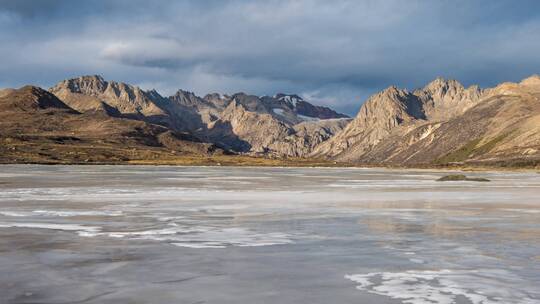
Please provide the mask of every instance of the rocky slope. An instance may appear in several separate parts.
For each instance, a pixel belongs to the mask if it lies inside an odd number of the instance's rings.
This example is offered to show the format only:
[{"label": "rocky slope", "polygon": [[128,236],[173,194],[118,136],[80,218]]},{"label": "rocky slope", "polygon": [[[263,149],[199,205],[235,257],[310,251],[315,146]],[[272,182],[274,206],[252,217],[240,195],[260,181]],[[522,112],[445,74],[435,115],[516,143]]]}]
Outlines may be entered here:
[{"label": "rocky slope", "polygon": [[98,110],[81,113],[71,108],[51,93],[40,88],[31,86],[26,86],[19,89],[4,90],[0,95],[0,162],[47,162],[51,161],[76,162],[111,162],[145,158],[155,155],[211,155],[225,153],[221,148],[209,143],[204,143],[190,135],[169,130],[165,127],[138,120],[114,117]]},{"label": "rocky slope", "polygon": [[349,119],[343,118],[338,114],[334,115],[341,118],[327,119],[321,119],[317,117],[305,116],[296,113],[296,108],[289,104],[284,104],[277,98],[261,97],[239,93],[230,97],[225,108],[214,117],[218,118],[207,125],[208,138],[212,142],[216,142],[231,148],[236,151],[247,152],[259,155],[290,156],[303,157],[312,151],[315,146],[331,137],[348,123]]},{"label": "rocky slope", "polygon": [[147,92],[142,91],[139,87],[113,81],[107,82],[100,76],[95,75],[93,76],[84,76],[77,78],[62,81],[48,91],[52,93],[72,108],[80,112],[95,111],[105,111],[112,115],[137,118],[145,118],[149,120],[153,119],[157,121],[166,115],[165,111],[158,106]]},{"label": "rocky slope", "polygon": [[367,163],[406,165],[463,163],[476,164],[500,164],[523,165],[537,164],[540,156],[540,77],[533,76],[518,83],[505,83],[490,89],[482,90],[475,86],[465,88],[455,80],[436,79],[425,87],[411,92],[393,87],[387,89],[369,98],[360,110],[357,116],[344,130],[337,133],[334,137],[318,146],[311,155],[337,160]]}]

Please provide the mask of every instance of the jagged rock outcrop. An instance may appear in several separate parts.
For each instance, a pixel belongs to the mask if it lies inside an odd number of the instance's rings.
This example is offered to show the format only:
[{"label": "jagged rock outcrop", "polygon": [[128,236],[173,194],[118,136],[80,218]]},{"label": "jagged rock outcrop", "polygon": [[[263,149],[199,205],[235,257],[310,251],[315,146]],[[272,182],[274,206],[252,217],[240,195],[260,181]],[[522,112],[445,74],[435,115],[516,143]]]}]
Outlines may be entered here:
[{"label": "jagged rock outcrop", "polygon": [[220,109],[225,109],[228,105],[232,99],[230,96],[217,93],[212,93],[204,96],[203,99],[212,104],[217,108]]},{"label": "jagged rock outcrop", "polygon": [[164,111],[152,100],[151,95],[137,87],[126,84],[113,81],[106,81],[100,76],[95,75],[93,76],[84,76],[63,81],[51,88],[50,92],[54,94],[72,108],[80,112],[85,112],[89,110],[97,110],[101,109],[103,103],[122,114],[150,117],[154,116],[165,115]]},{"label": "jagged rock outcrop", "polygon": [[[276,119],[268,113],[263,113],[256,111],[249,111],[246,107],[245,102],[241,103],[235,98],[222,113],[219,123],[213,126],[213,130],[220,130],[227,129],[242,142],[247,143],[242,149],[246,152],[263,153],[269,152],[269,146],[273,143],[293,133],[292,129],[284,123]],[[254,105],[252,105],[252,109],[256,109]]]},{"label": "jagged rock outcrop", "polygon": [[455,80],[446,80],[442,78],[437,78],[422,89],[415,90],[414,95],[418,97],[422,103],[422,108],[427,119],[433,121],[439,121],[449,119],[463,113],[477,103],[484,93],[477,85],[465,89],[462,84]]}]

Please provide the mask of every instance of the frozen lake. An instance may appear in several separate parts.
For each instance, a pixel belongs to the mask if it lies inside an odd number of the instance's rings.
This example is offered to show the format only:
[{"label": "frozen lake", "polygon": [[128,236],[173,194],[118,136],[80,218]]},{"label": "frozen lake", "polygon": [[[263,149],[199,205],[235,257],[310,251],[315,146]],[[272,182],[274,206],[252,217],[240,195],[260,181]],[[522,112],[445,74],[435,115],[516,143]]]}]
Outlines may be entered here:
[{"label": "frozen lake", "polygon": [[435,182],[445,172],[414,170],[320,168],[262,168],[134,166],[56,166],[10,165],[0,167],[0,303],[235,303],[397,303],[430,304],[465,303],[485,304],[540,303],[540,173],[466,173],[470,176],[488,177],[492,182]]}]

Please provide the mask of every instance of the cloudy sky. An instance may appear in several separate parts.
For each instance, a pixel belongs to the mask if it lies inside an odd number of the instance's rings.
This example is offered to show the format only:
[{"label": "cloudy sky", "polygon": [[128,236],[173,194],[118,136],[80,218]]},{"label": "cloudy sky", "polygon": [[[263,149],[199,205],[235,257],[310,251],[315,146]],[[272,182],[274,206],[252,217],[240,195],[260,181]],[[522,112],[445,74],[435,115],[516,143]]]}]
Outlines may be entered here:
[{"label": "cloudy sky", "polygon": [[491,86],[502,81],[515,81],[540,71],[540,1],[490,0],[370,0],[332,1],[322,0],[200,1],[94,0],[90,1],[62,0],[0,0],[0,87],[17,87],[28,83],[48,87],[63,79],[86,74],[100,74],[106,78],[136,84],[146,89],[155,88],[166,96],[181,88],[204,94],[211,92],[233,93],[241,91],[258,95],[272,95],[277,92],[298,93],[319,104],[328,105],[352,115],[369,95],[390,85],[410,88],[421,87],[437,76],[457,79],[466,85],[478,83],[482,86]]}]

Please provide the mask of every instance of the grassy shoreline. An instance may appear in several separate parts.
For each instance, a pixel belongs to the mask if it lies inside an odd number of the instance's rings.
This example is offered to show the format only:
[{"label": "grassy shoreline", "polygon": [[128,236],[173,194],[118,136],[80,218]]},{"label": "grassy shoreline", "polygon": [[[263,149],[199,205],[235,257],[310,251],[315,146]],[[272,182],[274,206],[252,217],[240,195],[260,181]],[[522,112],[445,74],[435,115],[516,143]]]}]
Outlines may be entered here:
[{"label": "grassy shoreline", "polygon": [[122,161],[103,161],[91,162],[67,160],[11,161],[0,161],[0,165],[28,164],[41,165],[120,165],[143,166],[199,166],[232,167],[296,167],[337,168],[380,168],[393,169],[416,170],[459,171],[479,172],[492,171],[519,172],[540,172],[540,168],[533,166],[529,167],[519,166],[497,166],[471,165],[467,164],[463,165],[452,164],[438,165],[425,164],[409,165],[378,164],[368,163],[348,163],[317,159],[295,158],[283,158],[285,159],[246,156],[214,156],[210,157],[190,156],[186,156],[168,159],[138,159]]},{"label": "grassy shoreline", "polygon": [[0,141],[0,164],[30,164],[53,165],[158,165],[181,166],[228,166],[281,167],[364,168],[415,169],[450,171],[511,171],[515,172],[530,171],[540,171],[540,160],[530,159],[515,159],[495,161],[488,163],[477,162],[447,163],[433,163],[406,165],[388,164],[339,162],[323,159],[288,157],[282,158],[267,156],[217,153],[205,155],[172,151],[161,147],[142,146],[134,143],[100,142],[88,139],[84,142],[74,142],[68,141],[59,143],[44,139],[33,141],[13,139]]}]

